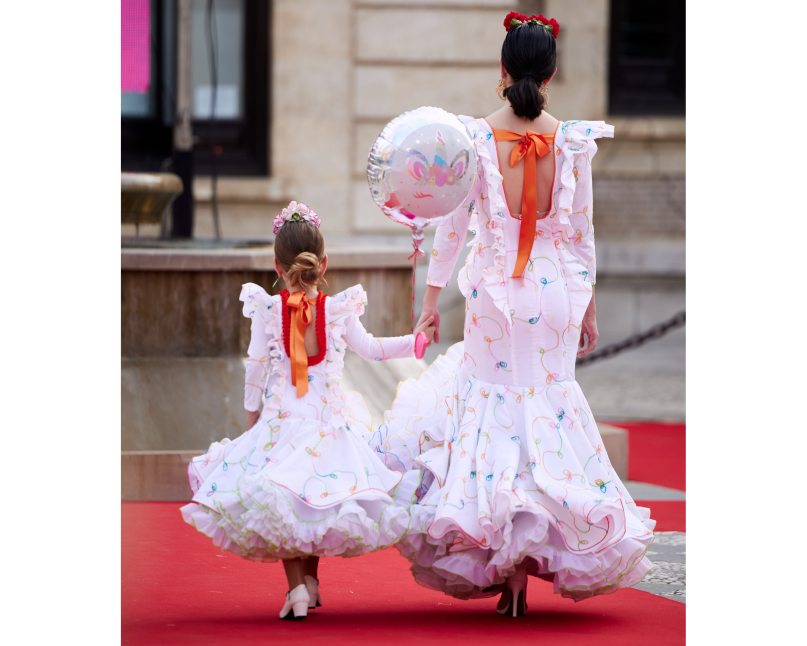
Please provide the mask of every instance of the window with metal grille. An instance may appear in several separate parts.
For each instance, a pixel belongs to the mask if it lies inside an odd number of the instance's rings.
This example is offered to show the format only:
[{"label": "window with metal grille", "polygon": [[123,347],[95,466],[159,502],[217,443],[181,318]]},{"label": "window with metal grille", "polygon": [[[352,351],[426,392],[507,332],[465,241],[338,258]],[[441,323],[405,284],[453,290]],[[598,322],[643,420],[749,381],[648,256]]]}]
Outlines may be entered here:
[{"label": "window with metal grille", "polygon": [[609,113],[616,115],[685,115],[685,3],[681,0],[612,0],[611,5],[609,80]]},{"label": "window with metal grille", "polygon": [[[219,175],[268,175],[270,1],[263,0],[192,0],[192,61],[194,162],[196,174],[209,174],[214,161]],[[121,0],[121,170],[138,171],[169,170],[172,151],[175,79],[176,0]]]}]

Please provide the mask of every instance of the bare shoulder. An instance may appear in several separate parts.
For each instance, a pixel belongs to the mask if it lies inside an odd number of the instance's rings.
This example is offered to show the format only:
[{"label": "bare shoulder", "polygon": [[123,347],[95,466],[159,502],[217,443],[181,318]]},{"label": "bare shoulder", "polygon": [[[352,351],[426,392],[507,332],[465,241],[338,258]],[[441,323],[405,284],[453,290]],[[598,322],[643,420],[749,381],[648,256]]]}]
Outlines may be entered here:
[{"label": "bare shoulder", "polygon": [[524,132],[528,129],[534,132],[545,133],[554,133],[557,129],[560,121],[545,111],[536,119],[531,121],[515,116],[509,106],[505,106],[484,118],[493,130],[501,129],[510,130],[517,132]]},{"label": "bare shoulder", "polygon": [[508,119],[512,121],[512,111],[506,106],[505,106],[485,117],[484,120],[494,129],[502,129],[507,127]]},{"label": "bare shoulder", "polygon": [[548,113],[544,112],[537,121],[539,122],[543,119],[545,119],[544,123],[541,124],[540,132],[555,132],[561,122],[561,121],[556,118]]}]

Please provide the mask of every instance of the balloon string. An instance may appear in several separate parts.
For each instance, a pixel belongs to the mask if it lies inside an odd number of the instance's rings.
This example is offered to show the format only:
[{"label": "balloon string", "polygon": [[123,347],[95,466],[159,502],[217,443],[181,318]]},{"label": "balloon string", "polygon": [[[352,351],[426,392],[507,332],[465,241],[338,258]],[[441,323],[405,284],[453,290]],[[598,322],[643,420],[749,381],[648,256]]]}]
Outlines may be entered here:
[{"label": "balloon string", "polygon": [[411,317],[411,333],[414,333],[415,300],[416,272],[417,261],[418,257],[424,257],[424,251],[420,250],[418,242],[413,242],[413,252],[407,259],[413,259],[412,284],[412,294]]},{"label": "balloon string", "polygon": [[416,283],[415,279],[416,275],[416,269],[417,257],[416,255],[413,263],[412,282],[412,294],[411,317],[411,333],[414,334],[414,323],[415,301],[415,287]]}]

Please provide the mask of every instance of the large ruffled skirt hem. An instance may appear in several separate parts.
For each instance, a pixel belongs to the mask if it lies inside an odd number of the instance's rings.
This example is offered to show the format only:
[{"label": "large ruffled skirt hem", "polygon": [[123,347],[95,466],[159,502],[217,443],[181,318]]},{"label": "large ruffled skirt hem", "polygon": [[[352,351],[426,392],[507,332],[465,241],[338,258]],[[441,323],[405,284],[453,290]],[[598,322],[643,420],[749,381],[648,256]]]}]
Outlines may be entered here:
[{"label": "large ruffled skirt hem", "polygon": [[[461,599],[487,598],[502,593],[507,578],[513,575],[522,563],[528,574],[553,583],[555,593],[577,601],[631,587],[640,582],[653,566],[645,554],[652,541],[652,533],[635,539],[627,537],[598,554],[573,554],[564,547],[562,537],[542,516],[538,516],[538,526],[522,517],[532,515],[527,512],[517,512],[506,526],[501,546],[495,550],[477,547],[457,552],[449,551],[453,543],[468,542],[460,530],[449,532],[437,540],[428,535],[434,519],[434,508],[415,505],[412,509],[412,530],[395,546],[411,564],[410,569],[417,583],[424,587]],[[655,523],[648,519],[644,524],[649,531]]]},{"label": "large ruffled skirt hem", "polygon": [[388,467],[419,475],[418,487],[399,488],[395,498],[410,504],[411,528],[396,547],[411,564],[411,571],[419,585],[462,599],[485,598],[501,593],[506,579],[523,563],[529,574],[554,583],[554,592],[577,601],[638,584],[653,566],[644,555],[653,539],[654,521],[649,518],[649,509],[637,507],[614,470],[579,385],[574,381],[529,387],[508,386],[479,380],[467,363],[462,342],[440,357],[420,378],[402,382],[394,404],[371,444]]},{"label": "large ruffled skirt hem", "polygon": [[[285,489],[266,479],[239,483],[239,496],[216,501],[216,509],[194,502],[181,508],[183,520],[210,538],[216,546],[249,560],[266,562],[311,556],[333,556],[352,557],[387,548],[397,542],[408,529],[409,515],[405,509],[381,500],[349,500],[327,508],[312,508]],[[244,499],[251,501],[246,508],[240,501]]]},{"label": "large ruffled skirt hem", "polygon": [[311,556],[355,556],[390,547],[409,529],[409,515],[406,509],[395,505],[390,494],[400,483],[403,474],[388,470],[362,439],[345,424],[335,424],[300,418],[277,420],[262,418],[255,426],[238,438],[214,443],[205,455],[193,459],[188,466],[189,482],[194,495],[193,502],[181,508],[183,520],[213,540],[214,545],[250,560],[265,562]]}]

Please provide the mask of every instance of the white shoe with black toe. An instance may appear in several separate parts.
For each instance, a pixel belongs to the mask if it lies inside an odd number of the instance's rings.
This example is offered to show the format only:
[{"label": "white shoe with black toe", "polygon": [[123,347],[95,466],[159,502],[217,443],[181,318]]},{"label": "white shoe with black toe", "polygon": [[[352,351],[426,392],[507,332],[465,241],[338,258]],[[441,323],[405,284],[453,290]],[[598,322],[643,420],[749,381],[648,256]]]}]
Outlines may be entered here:
[{"label": "white shoe with black toe", "polygon": [[306,618],[309,606],[310,598],[307,588],[305,584],[301,584],[290,591],[286,592],[286,601],[280,613],[280,618],[286,620],[297,620]]},{"label": "white shoe with black toe", "polygon": [[319,580],[309,575],[305,575],[305,584],[310,598],[308,606],[309,609],[314,609],[322,606],[322,599],[319,590],[318,581]]}]

